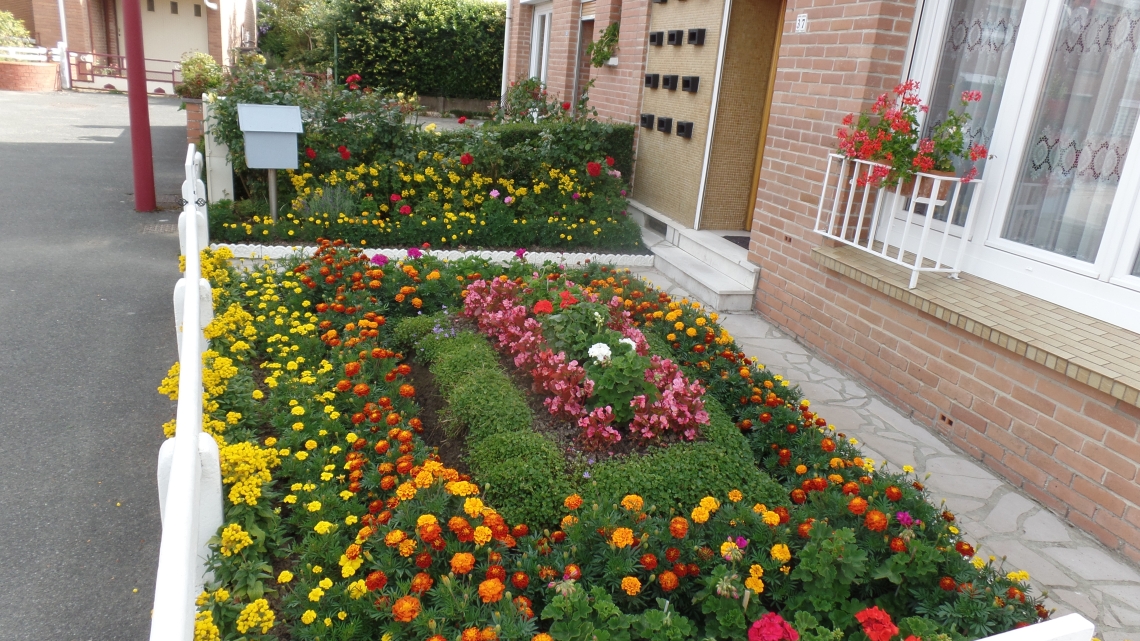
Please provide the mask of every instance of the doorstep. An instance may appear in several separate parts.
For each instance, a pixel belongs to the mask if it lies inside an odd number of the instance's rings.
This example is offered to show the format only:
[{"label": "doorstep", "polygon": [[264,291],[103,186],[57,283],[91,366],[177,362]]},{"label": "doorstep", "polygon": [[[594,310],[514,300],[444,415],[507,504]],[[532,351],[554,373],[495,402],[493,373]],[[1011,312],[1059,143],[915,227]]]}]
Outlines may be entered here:
[{"label": "doorstep", "polygon": [[748,261],[748,250],[714,232],[676,227],[672,220],[642,204],[630,200],[630,211],[642,227],[644,244],[655,254],[654,267],[696,298],[717,311],[746,311],[751,309],[756,286],[760,272],[760,267]]}]

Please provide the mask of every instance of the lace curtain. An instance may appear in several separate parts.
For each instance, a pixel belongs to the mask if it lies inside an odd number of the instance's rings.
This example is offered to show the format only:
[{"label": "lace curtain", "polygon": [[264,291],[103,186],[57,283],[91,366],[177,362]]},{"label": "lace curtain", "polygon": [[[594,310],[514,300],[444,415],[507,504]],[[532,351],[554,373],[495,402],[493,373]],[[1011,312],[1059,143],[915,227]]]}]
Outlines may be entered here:
[{"label": "lace curtain", "polygon": [[[980,91],[983,97],[980,102],[972,103],[966,109],[970,119],[969,129],[965,132],[968,142],[989,146],[993,133],[1026,0],[955,0],[951,8],[938,68],[929,103],[928,129],[942,120],[950,109],[961,111],[960,97],[964,91]],[[969,184],[965,189],[952,222],[960,226],[965,219],[974,186]],[[961,159],[955,168],[959,174],[966,174],[971,163]],[[934,218],[945,221],[945,212],[937,211]],[[984,168],[985,160],[977,163],[980,176]]]},{"label": "lace curtain", "polygon": [[1140,0],[1067,0],[1060,19],[1043,90],[1037,104],[1025,154],[1020,164],[1018,181],[1001,237],[1087,262],[1095,262],[1140,108]]}]

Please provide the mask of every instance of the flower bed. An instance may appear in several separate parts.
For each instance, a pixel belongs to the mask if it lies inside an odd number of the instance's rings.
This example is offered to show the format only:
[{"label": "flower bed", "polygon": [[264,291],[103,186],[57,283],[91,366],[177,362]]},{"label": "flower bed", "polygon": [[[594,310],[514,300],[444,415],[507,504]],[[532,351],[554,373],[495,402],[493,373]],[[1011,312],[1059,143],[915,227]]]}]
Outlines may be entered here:
[{"label": "flower bed", "polygon": [[[1002,574],[999,562],[979,559],[953,526],[953,516],[929,504],[919,479],[878,468],[799,399],[795,388],[742,357],[712,316],[599,266],[570,276],[604,301],[618,295],[652,351],[670,355],[690,379],[704,385],[713,427],[722,404],[737,425],[728,430],[750,444],[757,465],[785,485],[780,496],[757,497],[751,488],[734,488],[690,502],[681,509],[656,503],[614,484],[592,497],[553,497],[562,519],[550,530],[515,522],[491,507],[477,469],[469,479],[442,462],[417,433],[423,427],[394,321],[443,308],[457,309],[471,282],[503,274],[511,281],[532,279],[533,268],[520,262],[500,268],[475,259],[446,264],[426,256],[380,267],[353,250],[325,244],[314,257],[239,275],[226,267],[226,252],[204,253],[203,272],[215,287],[217,316],[207,329],[204,429],[220,441],[227,521],[212,545],[214,580],[200,598],[196,638],[372,639],[578,639],[605,632],[615,638],[821,639],[852,635],[876,640],[980,637],[1034,621],[1043,610],[1018,573]],[[445,340],[437,340],[433,369],[442,388],[470,382],[467,372],[441,377]],[[565,273],[550,281],[555,291],[566,291]],[[176,391],[176,369],[160,389]],[[677,443],[665,449],[696,447],[702,443]]]}]

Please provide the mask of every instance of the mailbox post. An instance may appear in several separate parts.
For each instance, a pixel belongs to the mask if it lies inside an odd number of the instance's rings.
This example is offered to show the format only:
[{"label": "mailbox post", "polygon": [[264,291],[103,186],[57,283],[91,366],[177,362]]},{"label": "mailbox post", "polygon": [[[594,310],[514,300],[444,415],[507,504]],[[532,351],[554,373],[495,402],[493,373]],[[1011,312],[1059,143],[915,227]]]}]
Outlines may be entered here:
[{"label": "mailbox post", "polygon": [[300,108],[296,106],[238,104],[239,127],[244,136],[246,163],[250,169],[268,169],[269,202],[273,222],[277,221],[277,196],[276,169],[298,169],[298,134],[302,133],[302,124]]}]

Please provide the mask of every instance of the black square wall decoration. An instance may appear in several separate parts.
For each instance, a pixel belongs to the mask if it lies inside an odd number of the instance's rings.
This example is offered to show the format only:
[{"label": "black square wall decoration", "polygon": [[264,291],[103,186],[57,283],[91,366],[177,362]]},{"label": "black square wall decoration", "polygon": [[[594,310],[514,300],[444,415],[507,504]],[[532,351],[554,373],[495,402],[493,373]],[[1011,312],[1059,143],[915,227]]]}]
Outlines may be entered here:
[{"label": "black square wall decoration", "polygon": [[691,45],[703,45],[705,41],[705,36],[706,30],[702,28],[697,29],[689,29],[687,33],[687,43]]},{"label": "black square wall decoration", "polygon": [[644,85],[646,88],[657,89],[659,86],[660,78],[660,74],[653,73],[655,74],[646,74],[645,77]]},{"label": "black square wall decoration", "polygon": [[672,129],[672,123],[673,119],[670,117],[661,117],[657,119],[657,131],[662,132],[667,134],[671,133]]},{"label": "black square wall decoration", "polygon": [[660,46],[664,44],[664,31],[658,31],[656,32],[649,32],[649,44],[652,46]]},{"label": "black square wall decoration", "polygon": [[678,87],[679,79],[679,75],[663,75],[661,78],[661,88],[669,90],[676,90]]},{"label": "black square wall decoration", "polygon": [[669,30],[667,33],[667,45],[678,46],[684,44],[685,34],[684,30]]},{"label": "black square wall decoration", "polygon": [[687,138],[691,138],[693,133],[694,123],[686,121],[677,121],[676,134],[681,137]]},{"label": "black square wall decoration", "polygon": [[699,83],[699,76],[685,76],[681,78],[681,90],[685,92],[695,93],[698,91]]},{"label": "black square wall decoration", "polygon": [[640,114],[640,126],[644,128],[651,129],[654,127],[655,121],[655,114]]}]

